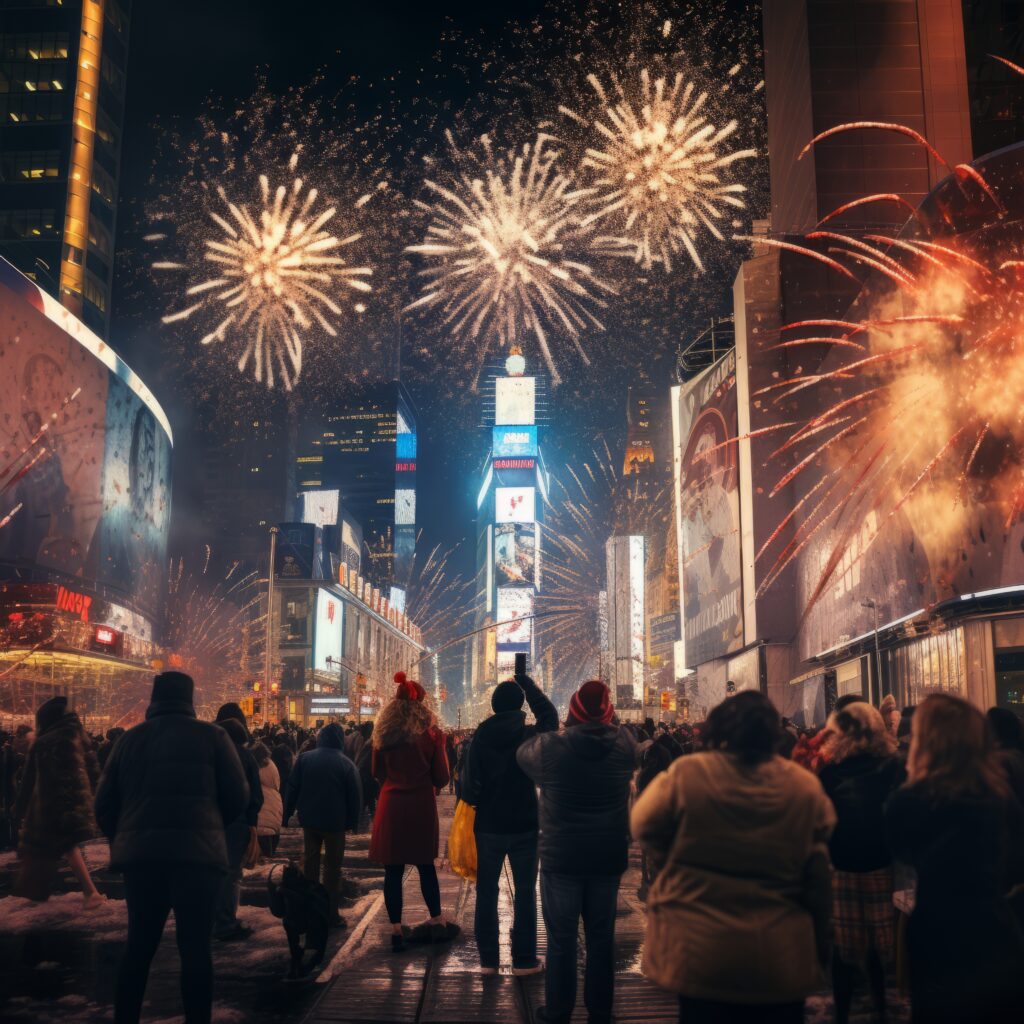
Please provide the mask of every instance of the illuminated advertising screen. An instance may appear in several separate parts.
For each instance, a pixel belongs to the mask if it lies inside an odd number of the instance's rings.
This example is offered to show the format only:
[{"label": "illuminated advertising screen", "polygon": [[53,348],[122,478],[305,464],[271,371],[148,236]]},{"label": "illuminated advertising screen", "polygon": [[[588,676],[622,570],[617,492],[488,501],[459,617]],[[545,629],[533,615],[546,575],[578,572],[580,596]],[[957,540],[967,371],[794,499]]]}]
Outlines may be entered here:
[{"label": "illuminated advertising screen", "polygon": [[508,651],[498,651],[496,659],[497,677],[498,681],[500,682],[514,677],[516,652]]},{"label": "illuminated advertising screen", "polygon": [[536,539],[537,527],[533,524],[505,523],[496,526],[494,562],[498,586],[519,585],[534,585],[536,580]]},{"label": "illuminated advertising screen", "polygon": [[504,426],[493,427],[492,449],[493,458],[514,458],[535,457],[537,453],[537,428],[533,426],[523,426],[512,428]]},{"label": "illuminated advertising screen", "polygon": [[0,368],[0,419],[3,448],[13,457],[0,519],[18,509],[0,533],[0,561],[100,582],[120,592],[150,620],[156,616],[166,572],[165,557],[171,507],[171,434],[165,414],[138,376],[102,341],[49,296],[0,259]]},{"label": "illuminated advertising screen", "polygon": [[302,504],[301,513],[301,522],[310,523],[322,528],[336,525],[339,517],[340,492],[336,490],[313,490],[304,492],[300,495]]},{"label": "illuminated advertising screen", "polygon": [[499,646],[521,646],[530,645],[532,638],[532,619],[524,619],[519,617],[532,615],[534,604],[534,592],[528,588],[499,588],[497,592],[497,621],[504,624],[497,627],[497,642]]},{"label": "illuminated advertising screen", "polygon": [[314,637],[314,669],[318,671],[338,673],[341,667],[339,663],[342,655],[343,623],[343,613],[344,607],[341,599],[325,589],[317,589]]},{"label": "illuminated advertising screen", "polygon": [[531,487],[496,487],[495,492],[495,523],[533,523],[535,519],[535,488]]},{"label": "illuminated advertising screen", "polygon": [[736,364],[734,350],[678,391],[676,417],[679,440],[676,455],[676,496],[679,533],[683,624],[687,663],[692,667],[741,649],[743,641],[739,492],[737,465],[737,434]]},{"label": "illuminated advertising screen", "polygon": [[415,429],[407,420],[401,409],[397,412],[396,434],[396,460],[415,460],[417,456],[417,435]]},{"label": "illuminated advertising screen", "polygon": [[535,399],[536,395],[535,378],[529,377],[498,377],[495,381],[495,424],[499,426],[512,425],[531,425],[535,423]]},{"label": "illuminated advertising screen", "polygon": [[395,496],[395,525],[414,525],[416,521],[416,491],[412,489],[396,489]]}]

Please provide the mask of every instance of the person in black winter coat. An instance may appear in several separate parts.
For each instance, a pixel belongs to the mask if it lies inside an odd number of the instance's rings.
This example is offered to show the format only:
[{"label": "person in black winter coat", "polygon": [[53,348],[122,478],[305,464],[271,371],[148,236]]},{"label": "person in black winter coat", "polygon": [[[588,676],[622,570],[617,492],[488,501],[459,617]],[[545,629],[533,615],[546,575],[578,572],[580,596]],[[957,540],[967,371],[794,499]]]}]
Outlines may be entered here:
[{"label": "person in black winter coat", "polygon": [[372,772],[372,744],[373,722],[366,722],[361,724],[360,728],[363,734],[364,743],[360,749],[355,762],[361,783],[363,805],[368,821],[372,822],[374,815],[380,787]]},{"label": "person in black winter coat", "polygon": [[929,696],[915,711],[908,763],[908,783],[892,796],[885,811],[887,838],[894,856],[915,868],[917,879],[915,903],[909,918],[907,934],[913,1024],[1009,1024],[1020,1021],[1024,993],[1024,935],[1005,894],[1021,877],[1020,809],[1012,797],[993,750],[983,715],[964,700],[943,694]]},{"label": "person in black winter coat", "polygon": [[539,813],[540,831],[539,849],[542,908],[548,939],[548,958],[545,982],[546,1006],[538,1009],[537,1020],[568,1024],[576,1003],[577,939],[580,916],[585,921],[586,959],[584,998],[591,1024],[610,1022],[614,984],[614,933],[619,885],[628,862],[630,785],[636,761],[636,744],[633,735],[614,721],[614,711],[607,686],[594,679],[583,684],[571,699],[566,730],[538,734],[521,745],[516,756],[521,769],[540,787]]},{"label": "person in black winter coat", "polygon": [[858,970],[867,976],[875,1012],[879,1019],[885,1019],[885,970],[895,953],[896,916],[893,901],[894,884],[893,861],[885,839],[884,806],[905,777],[904,765],[896,755],[896,740],[877,709],[865,702],[856,702],[831,715],[826,726],[831,733],[824,746],[826,763],[818,776],[836,811],[837,822],[829,843],[833,867],[832,918],[834,941],[832,976],[837,1023],[844,1024],[849,1020],[855,974]]},{"label": "person in black winter coat", "polygon": [[239,903],[243,865],[257,854],[258,846],[258,820],[263,801],[262,786],[259,775],[259,768],[254,755],[249,748],[250,737],[243,713],[237,703],[229,703],[222,706],[218,712],[216,724],[220,725],[233,741],[244,771],[249,789],[249,800],[241,815],[227,827],[227,837],[229,860],[229,872],[223,883],[218,903],[214,927],[214,937],[221,941],[230,941],[247,938],[253,930],[239,921],[237,915]]},{"label": "person in black winter coat", "polygon": [[271,758],[278,770],[280,781],[280,791],[283,797],[287,792],[288,781],[295,762],[295,755],[291,748],[279,736],[271,752]]},{"label": "person in black winter coat", "polygon": [[315,882],[320,882],[321,854],[323,849],[323,883],[330,897],[332,919],[335,926],[345,926],[338,912],[341,883],[341,871],[345,848],[345,831],[357,829],[362,805],[362,792],[358,773],[354,764],[343,752],[345,736],[338,724],[330,723],[321,730],[316,749],[301,754],[297,760],[289,779],[284,816],[286,825],[296,809],[303,829],[304,849],[303,871],[306,877]]},{"label": "person in black winter coat", "polygon": [[100,780],[95,797],[96,820],[110,842],[110,867],[123,873],[128,915],[128,937],[116,984],[115,1020],[129,1024],[139,1021],[150,963],[160,942],[168,914],[173,909],[182,969],[181,984],[186,1020],[200,1024],[210,1021],[213,979],[210,941],[215,904],[229,863],[225,829],[243,810],[250,797],[242,766],[232,741],[221,728],[197,720],[192,703],[193,680],[180,672],[167,672],[156,677],[145,721],[124,734],[113,749]]},{"label": "person in black winter coat", "polygon": [[[529,676],[524,675],[498,684],[492,696],[493,715],[481,723],[470,746],[462,789],[463,800],[476,807],[477,881],[475,931],[481,968],[485,973],[496,973],[499,965],[499,928],[497,908],[500,876],[506,857],[509,861],[515,889],[512,961],[514,974],[536,973],[540,968],[536,953],[537,913],[535,894],[538,867],[537,850],[538,814],[536,788],[516,762],[516,752],[522,743],[540,733],[558,730],[557,709]],[[537,723],[528,726],[523,708],[524,698]]]}]

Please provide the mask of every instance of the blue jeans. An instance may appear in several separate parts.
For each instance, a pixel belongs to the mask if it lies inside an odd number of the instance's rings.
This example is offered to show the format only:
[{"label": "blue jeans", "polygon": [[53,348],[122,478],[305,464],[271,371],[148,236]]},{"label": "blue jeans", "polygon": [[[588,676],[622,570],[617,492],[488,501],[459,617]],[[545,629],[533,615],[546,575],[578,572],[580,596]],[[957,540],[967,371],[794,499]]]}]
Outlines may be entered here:
[{"label": "blue jeans", "polygon": [[506,855],[510,863],[514,889],[514,921],[512,931],[512,955],[514,967],[532,967],[536,962],[537,917],[536,884],[538,867],[537,850],[537,831],[510,834],[482,833],[476,834],[477,858],[477,885],[475,919],[475,934],[481,966],[499,967],[499,926],[497,909],[500,879]]},{"label": "blue jeans", "polygon": [[620,876],[572,875],[558,874],[542,870],[540,874],[543,915],[548,937],[548,954],[545,978],[546,1012],[549,1020],[568,1023],[576,1004],[577,968],[577,938],[579,919],[583,918],[586,948],[584,999],[590,1022],[603,1022],[611,1020],[614,985],[614,933]]}]

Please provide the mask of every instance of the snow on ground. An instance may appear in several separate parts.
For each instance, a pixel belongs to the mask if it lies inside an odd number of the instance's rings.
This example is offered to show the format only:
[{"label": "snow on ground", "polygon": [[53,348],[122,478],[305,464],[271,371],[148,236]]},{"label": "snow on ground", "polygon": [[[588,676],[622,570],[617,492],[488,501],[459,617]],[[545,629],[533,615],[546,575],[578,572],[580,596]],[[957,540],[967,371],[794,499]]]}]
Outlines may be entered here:
[{"label": "snow on ground", "polygon": [[48,901],[38,902],[20,897],[10,896],[0,900],[0,932],[50,931],[58,929],[94,933],[99,932],[124,931],[128,925],[124,901],[109,899],[93,910],[84,910],[83,905],[83,895],[79,892],[52,895]]}]

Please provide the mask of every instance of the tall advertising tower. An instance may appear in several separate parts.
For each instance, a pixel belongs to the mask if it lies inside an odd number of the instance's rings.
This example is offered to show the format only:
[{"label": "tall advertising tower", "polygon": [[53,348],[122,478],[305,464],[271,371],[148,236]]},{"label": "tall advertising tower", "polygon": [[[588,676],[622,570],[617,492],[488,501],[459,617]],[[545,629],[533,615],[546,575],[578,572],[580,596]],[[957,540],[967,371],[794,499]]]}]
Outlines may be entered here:
[{"label": "tall advertising tower", "polygon": [[[538,412],[543,403],[544,379],[526,374],[526,362],[521,352],[514,348],[503,369],[488,381],[484,423],[489,432],[490,449],[482,468],[481,484],[477,498],[477,626],[495,625],[480,634],[474,657],[473,709],[486,711],[488,695],[497,682],[512,677],[516,653],[527,653],[535,675],[540,673],[540,652],[536,650],[533,612],[542,580],[542,517],[548,498],[549,477],[543,462],[539,440]],[[493,406],[489,403],[493,384]]]}]

